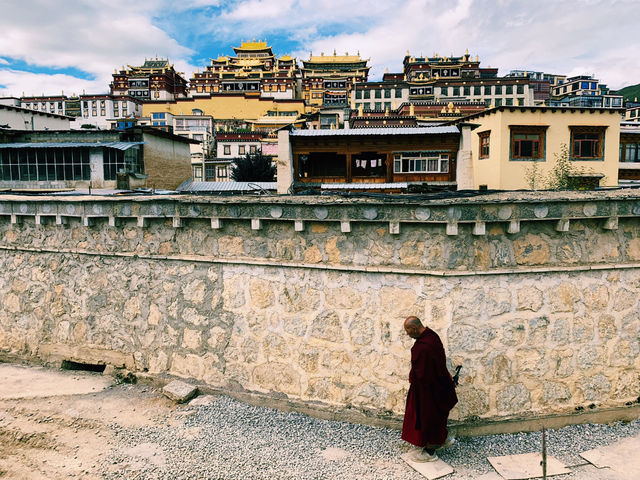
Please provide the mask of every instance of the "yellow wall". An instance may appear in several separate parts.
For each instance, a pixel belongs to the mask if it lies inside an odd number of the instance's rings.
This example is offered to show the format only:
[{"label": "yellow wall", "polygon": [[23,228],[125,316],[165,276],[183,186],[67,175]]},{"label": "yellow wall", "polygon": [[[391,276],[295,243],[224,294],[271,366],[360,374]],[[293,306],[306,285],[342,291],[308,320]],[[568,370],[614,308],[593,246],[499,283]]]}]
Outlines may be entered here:
[{"label": "yellow wall", "polygon": [[144,103],[142,116],[148,117],[152,112],[168,112],[176,115],[191,114],[192,109],[201,109],[205,115],[211,115],[215,120],[230,119],[255,120],[265,115],[268,110],[274,110],[276,106],[280,110],[297,111],[302,114],[306,111],[302,100],[294,102],[280,102],[270,98],[266,98],[237,96],[213,96],[209,98],[180,99],[174,102],[160,103]]},{"label": "yellow wall", "polygon": [[[571,135],[570,126],[606,126],[604,137],[604,161],[572,161],[572,165],[587,172],[603,173],[605,177],[600,182],[600,186],[618,186],[618,167],[620,123],[621,118],[619,112],[612,110],[567,109],[545,110],[517,109],[513,111],[506,109],[502,111],[497,110],[487,115],[472,119],[469,122],[481,125],[472,132],[471,150],[475,189],[484,184],[490,189],[514,190],[531,188],[526,177],[534,161],[510,161],[510,125],[547,126],[545,142],[545,154],[544,161],[537,161],[537,178],[539,182],[536,188],[545,188],[545,182],[555,165],[556,154],[560,154],[563,144],[570,148]],[[479,159],[479,134],[490,129],[490,154],[488,159]]]}]

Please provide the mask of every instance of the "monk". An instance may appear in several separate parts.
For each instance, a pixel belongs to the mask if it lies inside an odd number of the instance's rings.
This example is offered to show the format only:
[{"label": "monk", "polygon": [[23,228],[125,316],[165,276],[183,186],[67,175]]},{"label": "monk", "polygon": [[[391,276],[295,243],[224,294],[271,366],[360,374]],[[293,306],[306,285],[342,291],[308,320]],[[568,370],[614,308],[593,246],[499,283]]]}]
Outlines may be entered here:
[{"label": "monk", "polygon": [[454,441],[454,436],[448,436],[447,421],[449,413],[458,400],[456,395],[454,382],[446,366],[446,357],[441,340],[433,330],[425,327],[417,317],[411,316],[404,321],[404,329],[409,336],[416,340],[411,350],[410,386],[407,397],[406,407],[401,438],[420,449],[412,454],[413,460],[423,462],[437,460],[436,449],[451,445]]}]

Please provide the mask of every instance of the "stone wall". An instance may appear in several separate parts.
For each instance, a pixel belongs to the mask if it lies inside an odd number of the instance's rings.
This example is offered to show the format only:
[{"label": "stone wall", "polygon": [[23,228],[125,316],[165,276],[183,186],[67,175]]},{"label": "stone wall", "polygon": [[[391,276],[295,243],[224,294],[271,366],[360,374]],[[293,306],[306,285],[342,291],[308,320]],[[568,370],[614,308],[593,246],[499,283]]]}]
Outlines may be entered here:
[{"label": "stone wall", "polygon": [[[581,406],[618,407],[640,395],[640,268],[640,222],[633,214],[637,198],[585,198],[566,203],[561,219],[517,220],[516,213],[546,205],[553,212],[552,199],[536,199],[530,206],[510,203],[511,217],[478,227],[478,222],[461,223],[454,229],[439,220],[439,204],[419,205],[313,199],[212,199],[152,197],[144,199],[48,199],[50,220],[41,216],[44,202],[15,197],[0,202],[0,300],[0,351],[52,360],[114,363],[139,371],[193,378],[224,389],[254,391],[301,401],[402,414],[406,392],[411,341],[401,329],[406,315],[417,314],[441,335],[452,365],[463,365],[458,405],[451,417],[463,419],[571,412]],[[503,200],[475,205],[465,200],[464,208],[479,209],[471,218],[481,218],[480,210],[506,208]],[[413,209],[423,221],[402,223],[403,209]],[[98,211],[121,212],[114,217],[87,217]],[[310,208],[324,219],[311,221],[303,209]],[[207,208],[216,208],[216,218],[201,218]],[[568,220],[567,211],[584,212]]]}]

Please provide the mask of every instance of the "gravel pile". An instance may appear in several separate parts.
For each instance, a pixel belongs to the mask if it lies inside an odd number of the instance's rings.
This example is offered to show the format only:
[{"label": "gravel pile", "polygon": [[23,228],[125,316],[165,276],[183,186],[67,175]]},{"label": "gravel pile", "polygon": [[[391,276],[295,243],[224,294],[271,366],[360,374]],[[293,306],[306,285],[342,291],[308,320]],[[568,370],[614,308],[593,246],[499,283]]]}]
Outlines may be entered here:
[{"label": "gravel pile", "polygon": [[[124,428],[113,425],[115,436],[114,454],[105,459],[101,467],[104,479],[112,479],[381,479],[423,479],[398,457],[408,450],[398,431],[346,423],[320,420],[303,415],[247,405],[227,397],[220,397],[210,405],[181,407],[186,418],[176,426]],[[446,480],[470,479],[493,470],[485,457],[539,451],[541,447],[541,433],[530,433],[468,438],[460,438],[454,446],[438,454],[457,471]],[[579,425],[548,432],[548,452],[569,465],[585,463],[577,453],[640,433],[640,420],[625,424],[605,425]]]}]

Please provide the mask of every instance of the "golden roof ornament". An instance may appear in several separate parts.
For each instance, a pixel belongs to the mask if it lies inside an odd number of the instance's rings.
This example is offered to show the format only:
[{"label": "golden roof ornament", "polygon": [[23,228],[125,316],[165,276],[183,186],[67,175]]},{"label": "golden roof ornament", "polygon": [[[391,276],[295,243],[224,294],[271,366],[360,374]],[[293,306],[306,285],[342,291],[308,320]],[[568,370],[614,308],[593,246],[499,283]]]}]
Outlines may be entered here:
[{"label": "golden roof ornament", "polygon": [[363,104],[360,104],[358,108],[358,116],[363,116]]},{"label": "golden roof ornament", "polygon": [[415,107],[413,103],[411,104],[410,105],[409,112],[410,116],[415,116]]},{"label": "golden roof ornament", "polygon": [[453,102],[449,102],[448,107],[449,112],[452,112],[454,107],[454,106]]},{"label": "golden roof ornament", "polygon": [[475,60],[475,62],[479,62],[479,57],[480,56],[476,55]]}]

